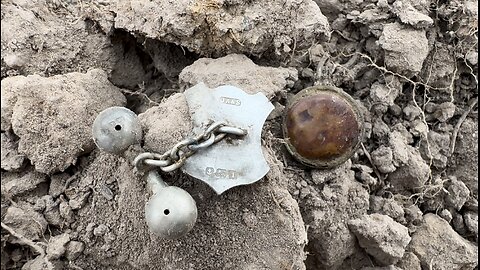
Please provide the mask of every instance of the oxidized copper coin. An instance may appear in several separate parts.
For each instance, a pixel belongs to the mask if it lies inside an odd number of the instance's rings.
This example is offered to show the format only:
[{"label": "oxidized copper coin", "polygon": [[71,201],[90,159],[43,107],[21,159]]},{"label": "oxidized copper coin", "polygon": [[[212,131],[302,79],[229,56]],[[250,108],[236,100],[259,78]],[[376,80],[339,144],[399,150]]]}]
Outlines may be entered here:
[{"label": "oxidized copper coin", "polygon": [[336,166],[343,163],[351,157],[359,145],[362,134],[362,116],[352,97],[351,97],[340,89],[329,86],[314,86],[303,90],[294,96],[287,106],[283,127],[284,136],[287,142],[287,148],[294,157],[302,163],[310,166],[323,168]]}]

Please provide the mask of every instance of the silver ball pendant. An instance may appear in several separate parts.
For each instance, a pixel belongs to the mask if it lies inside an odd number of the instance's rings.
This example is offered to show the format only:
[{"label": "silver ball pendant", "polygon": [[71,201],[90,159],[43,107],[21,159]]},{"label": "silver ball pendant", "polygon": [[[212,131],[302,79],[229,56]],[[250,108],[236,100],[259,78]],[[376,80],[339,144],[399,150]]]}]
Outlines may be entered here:
[{"label": "silver ball pendant", "polygon": [[130,110],[124,107],[111,107],[102,111],[96,118],[93,124],[92,130],[94,141],[98,148],[104,151],[115,154],[119,154],[125,151],[129,146],[140,142],[142,135],[142,131],[140,123],[136,114]]},{"label": "silver ball pendant", "polygon": [[151,197],[145,207],[145,215],[147,224],[151,232],[163,238],[173,239],[181,237],[188,233],[194,226],[197,218],[197,208],[194,200],[189,193],[182,189],[174,186],[168,186],[158,190],[158,192]]}]

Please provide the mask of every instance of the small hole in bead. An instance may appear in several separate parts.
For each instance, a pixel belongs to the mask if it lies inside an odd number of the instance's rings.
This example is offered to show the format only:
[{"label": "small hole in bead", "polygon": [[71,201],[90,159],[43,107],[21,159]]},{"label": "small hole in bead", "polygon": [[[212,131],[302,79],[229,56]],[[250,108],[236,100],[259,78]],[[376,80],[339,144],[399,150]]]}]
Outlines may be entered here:
[{"label": "small hole in bead", "polygon": [[170,212],[169,209],[165,209],[164,212],[165,215],[169,215]]},{"label": "small hole in bead", "polygon": [[116,125],[115,128],[115,130],[120,131],[122,129],[121,125]]}]

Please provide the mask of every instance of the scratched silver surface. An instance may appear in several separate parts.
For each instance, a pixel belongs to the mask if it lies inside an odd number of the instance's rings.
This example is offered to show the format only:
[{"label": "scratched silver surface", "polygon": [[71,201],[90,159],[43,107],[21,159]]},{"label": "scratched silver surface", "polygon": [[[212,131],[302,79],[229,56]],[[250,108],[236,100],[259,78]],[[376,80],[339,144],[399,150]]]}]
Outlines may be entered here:
[{"label": "scratched silver surface", "polygon": [[185,94],[194,126],[193,131],[195,135],[202,133],[207,125],[213,121],[221,121],[227,124],[247,130],[248,134],[240,139],[225,139],[210,147],[199,151],[188,159],[182,169],[186,173],[205,182],[219,194],[235,186],[251,184],[259,180],[269,171],[269,167],[264,157],[261,145],[261,138],[262,128],[267,117],[274,107],[262,92],[251,95],[236,87],[228,85],[218,87],[210,90],[204,83],[200,83],[186,90]]}]

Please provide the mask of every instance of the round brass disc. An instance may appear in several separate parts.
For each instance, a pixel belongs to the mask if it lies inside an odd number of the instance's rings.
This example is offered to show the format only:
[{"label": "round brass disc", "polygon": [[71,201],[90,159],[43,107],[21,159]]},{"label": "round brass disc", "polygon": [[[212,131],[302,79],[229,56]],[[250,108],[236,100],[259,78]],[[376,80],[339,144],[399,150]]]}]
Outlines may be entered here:
[{"label": "round brass disc", "polygon": [[305,89],[296,94],[288,104],[286,110],[283,123],[283,131],[287,144],[287,148],[294,157],[302,163],[308,166],[326,168],[336,166],[348,160],[354,153],[358,147],[363,133],[362,116],[353,98],[338,88],[330,86],[314,86]]}]

